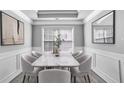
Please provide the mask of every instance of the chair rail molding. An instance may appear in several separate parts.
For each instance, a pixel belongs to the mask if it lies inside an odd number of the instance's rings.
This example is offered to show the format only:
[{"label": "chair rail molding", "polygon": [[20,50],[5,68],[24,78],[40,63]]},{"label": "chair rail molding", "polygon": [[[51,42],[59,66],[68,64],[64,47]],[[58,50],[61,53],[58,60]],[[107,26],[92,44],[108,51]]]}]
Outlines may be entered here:
[{"label": "chair rail molding", "polygon": [[25,48],[11,51],[2,53],[0,53],[0,82],[3,83],[8,83],[9,82],[22,72],[21,65],[21,55],[24,54],[31,53],[32,48],[30,46],[29,48]]},{"label": "chair rail molding", "polygon": [[116,52],[111,52],[99,49],[96,49],[88,47],[84,47],[84,50],[86,53],[91,55],[93,59],[92,66],[92,70],[107,82],[111,83],[115,83],[124,82],[124,69],[123,71],[124,63],[124,54],[114,53]]},{"label": "chair rail molding", "polygon": [[85,51],[85,52],[90,53],[95,53],[105,55],[107,56],[115,59],[124,61],[124,54],[112,52],[99,49],[92,48],[88,47],[84,47]]},{"label": "chair rail molding", "polygon": [[22,48],[24,49],[20,49],[7,52],[1,53],[0,54],[0,59],[2,59],[13,56],[19,54],[23,53],[27,51],[31,51],[33,49],[31,48]]}]

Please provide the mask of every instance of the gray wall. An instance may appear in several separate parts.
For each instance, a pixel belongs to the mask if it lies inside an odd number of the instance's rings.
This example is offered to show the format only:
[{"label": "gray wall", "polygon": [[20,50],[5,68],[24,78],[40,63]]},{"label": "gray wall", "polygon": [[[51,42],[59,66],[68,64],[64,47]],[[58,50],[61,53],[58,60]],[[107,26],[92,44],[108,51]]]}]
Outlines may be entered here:
[{"label": "gray wall", "polygon": [[16,50],[24,48],[31,47],[32,43],[32,25],[28,23],[18,16],[16,15],[12,12],[8,10],[6,10],[2,11],[14,17],[19,20],[24,22],[24,30],[25,34],[24,32],[25,36],[25,38],[24,36],[25,41],[24,45],[16,45],[4,46],[0,46],[0,53],[4,52],[8,52],[14,50]]},{"label": "gray wall", "polygon": [[115,44],[93,44],[92,41],[92,32],[91,23],[98,18],[111,11],[109,9],[109,11],[107,10],[105,11],[104,11],[93,19],[87,23],[85,23],[84,27],[85,33],[84,37],[85,35],[85,46],[88,47],[94,48],[97,49],[102,49],[102,50],[114,52],[119,53],[124,53],[124,10],[117,10],[116,13],[115,17],[116,15],[115,22],[116,20],[115,32],[116,36],[115,34]]},{"label": "gray wall", "polygon": [[[57,26],[55,25],[33,25],[32,28],[32,38],[33,36],[32,42],[32,46],[35,47],[41,47],[42,46],[41,44],[42,40],[41,42],[42,38],[42,29],[41,31],[42,27],[49,26]],[[74,39],[75,47],[80,47],[84,46],[84,35],[83,28],[84,30],[83,25],[56,25],[59,26],[74,26],[75,29],[74,34]]]}]

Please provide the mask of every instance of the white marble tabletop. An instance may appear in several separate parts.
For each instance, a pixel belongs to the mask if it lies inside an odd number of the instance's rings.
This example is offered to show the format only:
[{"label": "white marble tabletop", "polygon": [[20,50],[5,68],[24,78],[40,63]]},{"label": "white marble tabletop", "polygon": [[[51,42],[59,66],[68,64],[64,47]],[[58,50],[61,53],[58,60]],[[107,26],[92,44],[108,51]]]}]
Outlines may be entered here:
[{"label": "white marble tabletop", "polygon": [[59,57],[54,57],[56,56],[51,53],[47,53],[45,54],[44,54],[34,62],[33,61],[32,66],[37,67],[75,67],[79,66],[79,63],[75,60],[71,54],[67,53],[61,53]]}]

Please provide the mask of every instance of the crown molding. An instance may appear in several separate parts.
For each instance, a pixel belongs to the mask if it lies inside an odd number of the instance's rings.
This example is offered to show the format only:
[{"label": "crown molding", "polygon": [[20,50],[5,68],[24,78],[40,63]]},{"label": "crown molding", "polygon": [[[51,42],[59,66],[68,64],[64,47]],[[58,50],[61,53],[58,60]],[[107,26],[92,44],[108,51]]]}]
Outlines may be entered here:
[{"label": "crown molding", "polygon": [[31,19],[22,12],[19,10],[9,10],[20,17],[29,23],[32,24],[33,22]]},{"label": "crown molding", "polygon": [[95,17],[99,14],[105,10],[94,10],[92,13],[83,20],[83,23],[86,23]]}]

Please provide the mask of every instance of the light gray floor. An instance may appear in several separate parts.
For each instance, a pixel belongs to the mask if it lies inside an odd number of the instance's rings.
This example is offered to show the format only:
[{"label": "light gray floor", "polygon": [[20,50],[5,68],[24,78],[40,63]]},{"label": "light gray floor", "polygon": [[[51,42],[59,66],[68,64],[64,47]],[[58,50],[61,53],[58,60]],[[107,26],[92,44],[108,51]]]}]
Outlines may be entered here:
[{"label": "light gray floor", "polygon": [[[13,83],[24,83],[22,82],[27,83],[37,83],[37,77],[30,77],[32,78],[26,77],[24,81],[24,77],[23,79],[24,75],[22,73],[19,75],[10,82]],[[103,79],[99,77],[96,73],[92,71],[92,78],[91,83],[106,83]],[[77,81],[77,83],[81,83],[80,80],[77,79],[76,83]],[[72,83],[73,83],[73,82],[72,81]]]}]

